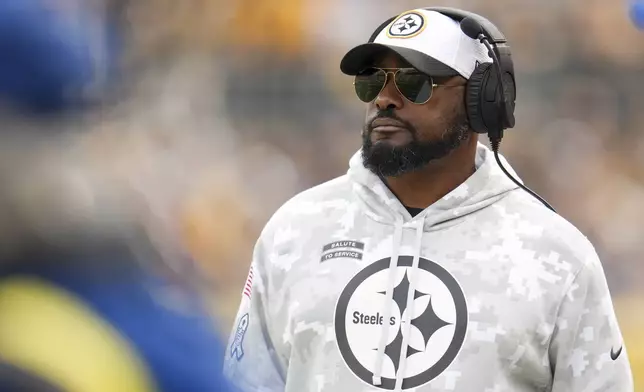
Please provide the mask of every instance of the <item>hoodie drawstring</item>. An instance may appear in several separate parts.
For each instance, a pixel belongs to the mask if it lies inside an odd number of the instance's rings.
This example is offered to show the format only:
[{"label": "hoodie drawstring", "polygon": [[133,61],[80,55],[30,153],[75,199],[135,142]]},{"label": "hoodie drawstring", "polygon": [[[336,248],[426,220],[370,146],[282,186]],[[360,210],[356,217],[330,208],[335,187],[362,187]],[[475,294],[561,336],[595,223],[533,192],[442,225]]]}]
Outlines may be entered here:
[{"label": "hoodie drawstring", "polygon": [[[395,224],[392,249],[392,253],[388,270],[389,276],[386,294],[387,301],[385,303],[384,320],[389,320],[391,316],[393,302],[393,292],[396,281],[396,271],[400,247],[402,240],[402,236],[403,222],[402,217],[397,217]],[[382,384],[381,378],[383,359],[384,361],[384,350],[387,342],[389,329],[388,323],[383,323],[381,329],[379,342],[376,355],[376,362],[372,379],[373,385],[378,386]]]},{"label": "hoodie drawstring", "polygon": [[[416,223],[415,227],[416,233],[416,241],[414,245],[414,251],[411,272],[407,274],[410,281],[407,298],[406,311],[401,316],[400,329],[404,329],[402,347],[399,360],[399,366],[396,376],[394,392],[402,391],[402,383],[405,375],[408,343],[411,330],[411,318],[414,311],[413,309],[414,295],[416,287],[416,272],[418,268],[424,228],[424,219],[419,219]],[[393,302],[393,293],[396,283],[398,261],[400,248],[402,241],[403,221],[401,217],[397,217],[395,225],[393,240],[392,253],[388,270],[389,276],[386,294],[387,299],[384,311],[384,319],[389,320],[392,312]],[[373,385],[377,386],[382,384],[381,376],[384,357],[384,351],[389,335],[389,323],[383,323],[381,327],[380,338],[376,355],[376,361],[373,376]]]},{"label": "hoodie drawstring", "polygon": [[402,345],[399,362],[399,368],[396,377],[394,392],[402,391],[402,384],[406,369],[407,355],[409,338],[411,333],[411,321],[414,310],[414,303],[417,279],[416,280],[422,244],[422,240],[424,225],[424,220],[417,220],[416,231],[416,241],[413,252],[414,250],[411,272],[408,276],[410,282],[407,295],[407,301],[405,314],[401,316],[401,330],[404,328]]}]

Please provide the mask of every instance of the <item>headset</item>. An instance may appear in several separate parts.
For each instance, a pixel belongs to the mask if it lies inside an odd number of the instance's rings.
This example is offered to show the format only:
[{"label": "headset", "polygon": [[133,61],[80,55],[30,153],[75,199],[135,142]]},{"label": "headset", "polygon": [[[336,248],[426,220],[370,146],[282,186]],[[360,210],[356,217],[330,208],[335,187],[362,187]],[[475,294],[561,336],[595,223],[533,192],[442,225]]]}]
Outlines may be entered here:
[{"label": "headset", "polygon": [[[493,62],[489,62],[478,64],[467,82],[465,96],[465,104],[470,127],[474,132],[488,136],[496,161],[504,173],[516,184],[541,202],[552,211],[557,212],[550,204],[534,192],[515,179],[504,167],[499,157],[498,153],[504,130],[509,128],[513,128],[515,124],[514,112],[516,99],[516,84],[513,61],[510,47],[505,36],[493,23],[483,16],[464,10],[448,7],[425,7],[424,10],[437,12],[449,17],[459,23],[462,30],[469,37],[478,40],[485,45]],[[397,15],[382,23],[369,38],[369,43],[373,43],[381,30],[395,20]]]}]

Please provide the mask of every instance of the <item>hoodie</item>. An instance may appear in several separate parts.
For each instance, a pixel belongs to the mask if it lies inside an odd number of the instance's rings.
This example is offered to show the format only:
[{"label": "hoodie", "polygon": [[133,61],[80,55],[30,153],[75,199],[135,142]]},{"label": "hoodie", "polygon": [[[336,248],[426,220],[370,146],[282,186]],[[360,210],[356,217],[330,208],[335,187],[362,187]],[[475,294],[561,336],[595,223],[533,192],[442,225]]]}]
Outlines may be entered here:
[{"label": "hoodie", "polygon": [[631,370],[601,263],[591,244],[573,225],[546,208],[504,175],[487,146],[478,144],[475,173],[453,191],[413,217],[379,178],[363,166],[360,151],[351,158],[347,174],[294,196],[273,215],[259,237],[225,357],[224,373],[243,391],[333,392],[342,391],[553,391],[633,391]]}]

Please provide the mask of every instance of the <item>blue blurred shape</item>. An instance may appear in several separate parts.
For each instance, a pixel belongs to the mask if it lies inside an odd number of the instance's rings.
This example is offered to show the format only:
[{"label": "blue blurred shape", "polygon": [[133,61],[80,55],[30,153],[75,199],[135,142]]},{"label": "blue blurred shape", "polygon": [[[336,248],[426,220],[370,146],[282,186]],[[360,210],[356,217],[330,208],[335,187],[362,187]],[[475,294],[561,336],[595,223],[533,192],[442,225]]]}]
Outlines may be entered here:
[{"label": "blue blurred shape", "polygon": [[70,14],[45,6],[44,0],[1,0],[0,5],[0,100],[31,112],[47,112],[63,110],[83,104],[82,90],[94,81],[97,64],[92,54],[93,46],[98,42],[93,42],[88,19],[81,16],[81,20],[77,20]]},{"label": "blue blurred shape", "polygon": [[641,30],[644,30],[644,0],[633,0],[630,4],[630,8],[629,12],[631,20],[636,27]]}]

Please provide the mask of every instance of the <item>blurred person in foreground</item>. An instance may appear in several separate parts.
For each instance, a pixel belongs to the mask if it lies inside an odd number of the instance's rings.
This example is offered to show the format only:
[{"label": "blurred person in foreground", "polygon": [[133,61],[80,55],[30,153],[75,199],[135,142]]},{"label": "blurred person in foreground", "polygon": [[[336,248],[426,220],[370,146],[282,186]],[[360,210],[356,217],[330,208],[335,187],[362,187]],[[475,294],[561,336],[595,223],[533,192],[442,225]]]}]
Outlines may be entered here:
[{"label": "blurred person in foreground", "polygon": [[84,24],[39,1],[31,0],[9,0],[0,2],[0,97],[3,125],[0,147],[0,340],[0,391],[118,392],[228,391],[221,373],[221,344],[211,316],[202,302],[193,278],[172,270],[150,236],[150,212],[142,196],[131,188],[127,180],[112,177],[73,147],[64,135],[55,132],[69,126],[67,119],[75,119],[91,106],[80,92],[92,79],[96,69],[91,54],[93,44],[83,32]]},{"label": "blurred person in foreground", "polygon": [[[501,169],[492,151],[479,141],[478,133],[500,119],[500,93],[484,88],[494,70],[491,56],[482,42],[466,34],[458,15],[417,8],[383,22],[368,43],[349,50],[341,62],[341,71],[354,77],[357,97],[367,104],[362,147],[350,160],[347,174],[301,193],[283,205],[267,223],[255,247],[253,261],[225,358],[225,375],[245,391],[463,391],[633,391],[631,370],[601,263],[591,243],[576,228],[517,185]],[[505,90],[509,100],[514,104],[513,90]],[[494,30],[487,20],[477,24]]]}]

